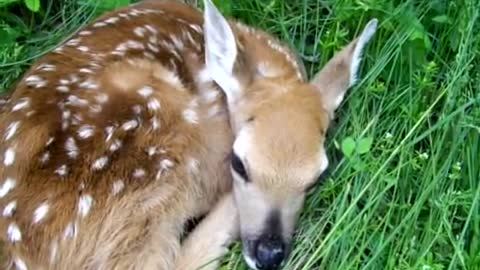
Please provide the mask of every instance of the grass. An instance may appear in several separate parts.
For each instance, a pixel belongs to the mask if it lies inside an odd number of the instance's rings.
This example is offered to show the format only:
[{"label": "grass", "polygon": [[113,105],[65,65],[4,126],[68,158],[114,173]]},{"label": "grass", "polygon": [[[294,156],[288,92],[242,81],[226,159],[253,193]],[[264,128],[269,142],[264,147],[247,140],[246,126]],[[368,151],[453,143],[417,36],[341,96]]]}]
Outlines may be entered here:
[{"label": "grass", "polygon": [[[337,114],[337,118],[329,133],[330,174],[309,197],[301,217],[293,253],[285,269],[480,269],[480,35],[480,4],[478,0],[447,1],[443,0],[420,1],[374,0],[305,0],[291,1],[269,0],[237,0],[236,3],[217,1],[224,13],[271,32],[296,48],[306,63],[309,73],[313,74],[339,49],[358,33],[370,18],[377,17],[380,21],[379,31],[369,47],[363,64],[361,82],[352,88]],[[43,1],[40,13],[32,14],[19,5],[0,8],[0,37],[0,41],[0,91],[6,91],[35,59],[85,23],[112,6],[113,0],[103,1],[111,6],[97,7],[93,1],[71,0],[63,2]],[[223,269],[247,269],[239,254],[237,242],[224,260]]]}]

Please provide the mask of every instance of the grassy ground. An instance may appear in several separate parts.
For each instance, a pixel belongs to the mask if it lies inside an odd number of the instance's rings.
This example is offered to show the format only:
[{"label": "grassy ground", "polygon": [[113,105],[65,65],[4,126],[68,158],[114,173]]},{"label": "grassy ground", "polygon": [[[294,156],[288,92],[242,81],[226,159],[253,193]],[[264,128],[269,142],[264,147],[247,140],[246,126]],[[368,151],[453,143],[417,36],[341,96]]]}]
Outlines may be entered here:
[{"label": "grassy ground", "polygon": [[[217,0],[225,13],[267,30],[296,47],[301,54],[311,75],[318,70],[336,51],[344,45],[375,15],[381,22],[378,34],[369,46],[362,71],[363,81],[351,90],[338,115],[338,120],[330,131],[328,148],[331,159],[330,176],[310,195],[301,219],[294,251],[286,269],[480,269],[480,3],[476,0],[449,1],[445,0],[406,1],[390,0],[302,0],[292,1],[270,0],[237,0],[234,4]],[[40,13],[34,15],[21,6],[0,7],[0,92],[9,88],[33,60],[104,10],[112,8],[114,0],[103,0],[105,7],[95,7],[92,1],[73,0],[42,2]],[[246,269],[239,255],[237,243],[225,260],[224,269]]]}]

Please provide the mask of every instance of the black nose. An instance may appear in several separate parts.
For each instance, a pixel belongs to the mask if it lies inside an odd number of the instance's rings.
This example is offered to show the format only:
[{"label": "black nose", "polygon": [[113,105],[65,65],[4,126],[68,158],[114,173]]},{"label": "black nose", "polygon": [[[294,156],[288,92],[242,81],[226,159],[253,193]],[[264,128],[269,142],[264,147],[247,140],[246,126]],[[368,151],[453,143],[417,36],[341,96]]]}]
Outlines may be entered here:
[{"label": "black nose", "polygon": [[257,268],[261,270],[271,270],[278,269],[285,257],[285,247],[282,241],[274,239],[270,239],[268,240],[260,240],[257,246],[256,253],[256,258]]}]

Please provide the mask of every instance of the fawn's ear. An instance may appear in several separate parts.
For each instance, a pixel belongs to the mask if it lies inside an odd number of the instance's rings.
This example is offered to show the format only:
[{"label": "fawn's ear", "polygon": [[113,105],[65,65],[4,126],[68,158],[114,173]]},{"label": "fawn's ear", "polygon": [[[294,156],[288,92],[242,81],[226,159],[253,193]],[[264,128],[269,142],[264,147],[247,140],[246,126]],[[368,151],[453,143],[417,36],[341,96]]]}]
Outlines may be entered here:
[{"label": "fawn's ear", "polygon": [[228,102],[234,102],[235,99],[238,98],[240,89],[238,80],[234,77],[234,66],[237,56],[237,47],[234,34],[230,26],[226,20],[210,0],[204,0],[204,28],[206,67],[211,77],[222,89],[226,94]]},{"label": "fawn's ear", "polygon": [[373,18],[366,26],[359,37],[356,38],[333,57],[313,79],[310,83],[314,85],[322,95],[325,107],[332,116],[334,111],[341,103],[347,90],[357,82],[357,74],[364,49],[375,33],[377,28],[378,20]]}]

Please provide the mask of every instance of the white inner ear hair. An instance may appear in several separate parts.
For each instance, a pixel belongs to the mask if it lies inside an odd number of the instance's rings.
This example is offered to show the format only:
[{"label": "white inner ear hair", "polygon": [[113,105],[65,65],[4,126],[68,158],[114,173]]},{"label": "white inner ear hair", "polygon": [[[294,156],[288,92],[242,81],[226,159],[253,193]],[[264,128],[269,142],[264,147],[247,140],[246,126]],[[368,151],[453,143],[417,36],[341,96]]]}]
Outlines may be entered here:
[{"label": "white inner ear hair", "polygon": [[239,94],[239,83],[233,74],[233,70],[237,55],[237,48],[235,38],[232,30],[226,20],[210,0],[204,0],[205,7],[204,18],[204,24],[206,56],[206,67],[211,77],[222,89],[225,93],[230,104]]},{"label": "white inner ear hair", "polygon": [[377,29],[378,21],[377,19],[371,19],[368,23],[362,32],[358,40],[353,53],[351,65],[350,70],[350,83],[349,87],[353,86],[357,81],[358,77],[357,75],[362,55],[364,49],[367,44],[371,39],[375,33]]}]

